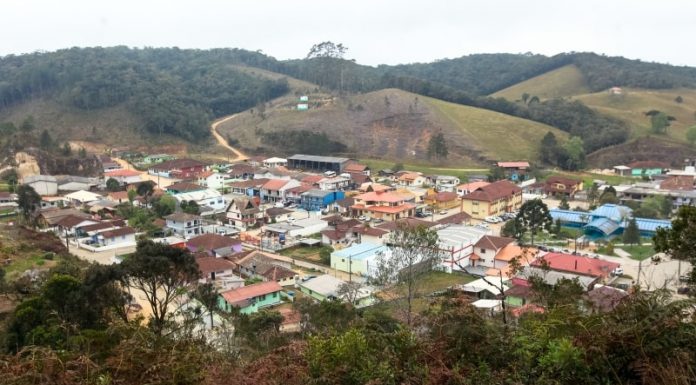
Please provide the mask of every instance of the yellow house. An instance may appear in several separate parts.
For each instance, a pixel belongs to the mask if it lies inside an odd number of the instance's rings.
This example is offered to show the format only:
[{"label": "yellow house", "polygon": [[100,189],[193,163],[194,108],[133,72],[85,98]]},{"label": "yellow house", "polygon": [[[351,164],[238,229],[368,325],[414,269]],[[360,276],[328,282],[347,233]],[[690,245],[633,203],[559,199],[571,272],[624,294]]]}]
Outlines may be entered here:
[{"label": "yellow house", "polygon": [[480,187],[468,194],[462,197],[462,210],[476,219],[484,219],[490,216],[497,216],[507,212],[518,210],[522,204],[522,189],[507,180],[502,180]]}]

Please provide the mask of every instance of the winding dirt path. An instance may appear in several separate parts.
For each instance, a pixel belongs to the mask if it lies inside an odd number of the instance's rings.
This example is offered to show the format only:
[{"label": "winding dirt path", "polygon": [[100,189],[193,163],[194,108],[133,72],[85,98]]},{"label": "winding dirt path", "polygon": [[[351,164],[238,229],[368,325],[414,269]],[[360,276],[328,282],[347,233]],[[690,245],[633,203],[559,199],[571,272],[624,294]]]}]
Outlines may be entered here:
[{"label": "winding dirt path", "polygon": [[237,149],[229,145],[225,139],[218,133],[217,128],[220,124],[224,123],[236,117],[239,114],[234,114],[219,119],[213,122],[210,127],[212,134],[221,146],[229,150],[235,154],[236,158],[235,160],[239,161],[249,159],[246,155]]}]

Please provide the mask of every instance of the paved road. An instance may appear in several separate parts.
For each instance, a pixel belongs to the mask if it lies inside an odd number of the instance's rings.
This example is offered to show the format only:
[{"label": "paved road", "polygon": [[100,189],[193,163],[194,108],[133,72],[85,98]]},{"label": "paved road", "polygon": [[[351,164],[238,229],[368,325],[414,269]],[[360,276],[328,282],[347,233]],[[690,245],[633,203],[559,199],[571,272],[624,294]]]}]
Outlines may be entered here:
[{"label": "paved road", "polygon": [[238,114],[234,114],[229,116],[219,119],[213,122],[210,127],[212,134],[221,146],[229,150],[235,154],[236,158],[235,160],[239,161],[248,159],[247,156],[237,149],[229,145],[226,139],[221,136],[217,130],[217,127],[221,124],[226,122],[238,116]]}]

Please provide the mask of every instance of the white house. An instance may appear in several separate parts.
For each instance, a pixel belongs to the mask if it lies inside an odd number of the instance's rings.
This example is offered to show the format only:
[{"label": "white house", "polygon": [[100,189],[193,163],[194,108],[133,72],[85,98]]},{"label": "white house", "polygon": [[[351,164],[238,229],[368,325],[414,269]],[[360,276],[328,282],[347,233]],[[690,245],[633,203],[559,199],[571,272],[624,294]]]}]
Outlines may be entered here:
[{"label": "white house", "polygon": [[460,183],[460,179],[454,176],[444,175],[439,175],[435,177],[435,184],[437,191],[456,192],[457,187]]},{"label": "white house", "polygon": [[224,188],[225,179],[225,175],[217,172],[209,171],[205,171],[196,175],[195,179],[195,183],[199,185],[207,188],[216,190],[220,190]]},{"label": "white house", "polygon": [[480,228],[472,226],[458,225],[451,225],[438,231],[439,247],[443,253],[442,266],[446,272],[460,271],[467,267],[472,265],[472,258],[476,259],[474,252],[474,246],[482,237],[491,233],[490,230]]},{"label": "white house", "polygon": [[103,199],[102,195],[83,190],[81,190],[65,195],[65,198],[75,205],[81,205],[90,202],[98,201]]},{"label": "white house", "polygon": [[122,169],[104,173],[104,183],[112,178],[119,182],[120,185],[126,185],[138,183],[142,180],[141,177],[141,172],[133,170],[126,169]]},{"label": "white house", "polygon": [[328,227],[328,223],[324,220],[313,218],[308,218],[299,220],[290,223],[283,223],[269,224],[264,226],[264,231],[288,238],[306,237],[313,234],[317,234]]},{"label": "white house", "polygon": [[331,253],[331,268],[353,274],[365,276],[375,276],[377,267],[377,260],[379,256],[383,256],[387,259],[390,252],[388,247],[380,244],[375,244],[364,242]]},{"label": "white house", "polygon": [[324,178],[318,181],[318,185],[321,190],[325,191],[334,190],[339,191],[337,190],[342,190],[348,187],[350,183],[351,179],[341,176],[332,177]]},{"label": "white house", "polygon": [[100,247],[107,247],[112,248],[132,246],[136,245],[135,233],[134,229],[126,226],[112,230],[109,230],[98,233],[93,236],[94,241],[93,245]]},{"label": "white house", "polygon": [[178,235],[182,236],[187,239],[202,234],[202,226],[201,219],[199,216],[181,212],[177,212],[165,217],[167,229]]},{"label": "white house", "polygon": [[203,190],[186,192],[173,195],[174,198],[180,203],[184,201],[188,202],[191,201],[195,201],[201,209],[202,212],[209,211],[204,209],[204,205],[212,209],[212,213],[217,213],[224,212],[226,208],[226,204],[225,199],[219,191],[208,188]]},{"label": "white house", "polygon": [[271,168],[282,166],[284,167],[287,166],[287,159],[283,158],[275,157],[271,157],[262,161],[264,167]]}]

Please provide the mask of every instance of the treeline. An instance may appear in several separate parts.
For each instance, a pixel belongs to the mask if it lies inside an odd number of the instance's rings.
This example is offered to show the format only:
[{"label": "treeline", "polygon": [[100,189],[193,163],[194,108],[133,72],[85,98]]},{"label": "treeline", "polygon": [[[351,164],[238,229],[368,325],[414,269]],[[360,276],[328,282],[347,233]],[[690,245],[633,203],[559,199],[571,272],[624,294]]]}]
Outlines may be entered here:
[{"label": "treeline", "polygon": [[286,93],[288,89],[287,81],[260,79],[235,70],[230,64],[251,63],[267,67],[274,61],[262,55],[240,50],[224,50],[132,49],[124,47],[73,49],[54,52],[2,57],[0,64],[0,110],[31,99],[41,97],[55,98],[67,106],[88,110],[115,106],[123,103],[144,122],[143,130],[156,134],[169,134],[196,141],[209,136],[207,125],[212,118],[241,111]]},{"label": "treeline", "polygon": [[282,151],[289,154],[296,153],[309,153],[317,155],[325,155],[343,153],[347,151],[347,146],[341,142],[330,139],[324,132],[319,133],[306,130],[300,130],[296,131],[270,132],[261,131],[259,135],[263,144],[277,148]]}]

